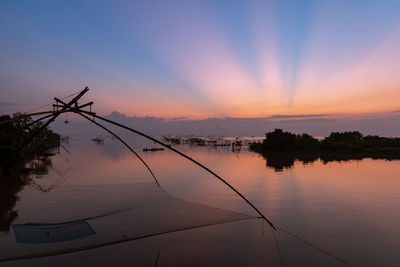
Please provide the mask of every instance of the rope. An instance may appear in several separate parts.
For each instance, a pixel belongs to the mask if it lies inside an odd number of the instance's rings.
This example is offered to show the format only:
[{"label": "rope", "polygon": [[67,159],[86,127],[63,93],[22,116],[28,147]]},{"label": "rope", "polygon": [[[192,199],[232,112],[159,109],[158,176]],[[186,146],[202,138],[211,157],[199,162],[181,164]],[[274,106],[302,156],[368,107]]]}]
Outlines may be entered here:
[{"label": "rope", "polygon": [[[33,109],[25,113],[31,113],[45,107],[52,105],[52,104],[56,102],[53,101],[49,103]],[[61,100],[64,100],[75,95],[76,95],[82,91],[80,90],[76,92],[65,97],[61,98]]]},{"label": "rope", "polygon": [[265,220],[275,231],[276,229],[270,220],[267,219],[264,214],[261,213],[249,200],[236,189],[225,180],[214,172],[202,164],[192,158],[181,152],[162,142],[158,140],[139,131],[133,129],[124,125],[118,123],[107,119],[97,115],[96,114],[81,110],[80,112],[82,112],[110,123],[130,131],[142,136],[155,142],[178,154],[194,163],[210,173],[226,185],[237,194],[250,206],[259,214],[261,218]]},{"label": "rope", "polygon": [[[26,129],[36,123],[40,121],[50,117],[54,115],[53,114],[52,112],[51,114],[44,116],[34,121],[33,121],[30,123],[21,128],[22,129]],[[15,129],[11,131],[7,134],[0,138],[0,140],[4,140],[4,139],[9,137],[17,131],[20,129]],[[0,122],[0,125],[4,123],[5,122],[11,121],[9,119],[8,121],[4,121]]]},{"label": "rope", "polygon": [[32,117],[33,116],[46,114],[50,114],[50,116],[56,112],[50,111],[43,111],[45,112],[30,113],[28,114],[24,113],[20,115],[15,116],[7,120],[4,120],[0,121],[0,125],[1,125],[14,121],[19,120],[21,118],[28,116]]},{"label": "rope", "polygon": [[356,266],[351,263],[330,252],[298,236],[279,226],[276,226],[278,230],[279,230],[296,239],[318,250],[324,254],[325,254],[334,258],[340,262],[349,266]]},{"label": "rope", "polygon": [[158,264],[160,255],[160,251],[158,248],[157,253],[156,259],[154,265],[156,267],[158,266]]},{"label": "rope", "polygon": [[118,139],[121,142],[133,153],[138,157],[138,158],[145,166],[151,174],[158,186],[160,186],[159,182],[150,168],[146,163],[140,156],[140,155],[135,152],[129,145],[113,132],[102,125],[93,120],[79,112],[75,112],[78,114],[95,124],[108,132]]},{"label": "rope", "polygon": [[[281,227],[275,227],[257,208],[238,191],[227,182],[219,176],[209,169],[200,163],[190,157],[179,151],[169,146],[158,140],[138,131],[118,123],[112,121],[92,113],[89,114],[95,117],[133,132],[149,139],[175,152],[193,162],[198,165],[212,174],[217,178],[224,183],[246,201],[261,217],[263,219],[275,230],[279,229],[287,234],[324,253],[325,254],[330,256],[345,264],[350,266],[354,266],[354,265],[343,259],[305,240],[289,232]],[[278,248],[283,266],[285,266],[283,261],[283,257],[280,250]],[[274,234],[275,241],[278,245],[276,237]],[[81,111],[85,113],[89,113],[90,112]]]},{"label": "rope", "polygon": [[[309,242],[294,234],[293,234],[281,227],[276,227],[248,200],[238,191],[232,186],[227,182],[215,173],[200,163],[190,157],[179,151],[150,136],[147,135],[131,128],[113,121],[107,119],[92,113],[82,110],[82,112],[92,115],[92,116],[120,127],[126,129],[135,133],[151,140],[169,149],[186,158],[204,169],[213,175],[217,178],[224,183],[235,192],[243,199],[261,216],[260,218],[264,219],[271,227],[275,231],[278,229],[291,236],[314,248],[327,255],[332,257],[341,262],[349,266],[355,266],[347,261]],[[273,235],[281,260],[282,266],[286,266],[283,260],[283,256],[278,243],[278,242],[274,232]]]},{"label": "rope", "polygon": [[275,231],[271,230],[272,232],[275,244],[278,251],[279,257],[280,257],[281,265],[284,267],[286,266],[284,260],[283,255],[278,242],[277,238],[275,234]]},{"label": "rope", "polygon": [[[49,103],[33,109],[13,118],[9,119],[10,120],[1,121],[0,124],[4,124],[4,123],[12,121],[17,120],[21,117],[26,116],[31,116],[44,114],[49,113],[54,114],[54,111],[49,111],[33,113],[33,112],[45,107],[50,106],[54,103],[56,103],[53,101]],[[81,92],[82,91],[79,91],[62,98],[60,99],[63,100],[64,100],[77,94]]]},{"label": "rope", "polygon": [[87,86],[84,90],[83,90],[76,96],[65,105],[61,110],[54,112],[51,118],[45,123],[40,127],[30,134],[30,136],[14,151],[13,155],[0,164],[0,169],[4,169],[13,157],[14,156],[21,151],[24,147],[28,145],[37,134],[44,129],[51,123],[61,114],[68,110],[72,104],[76,103],[89,89]]},{"label": "rope", "polygon": [[138,158],[145,166],[151,174],[158,186],[160,186],[160,185],[156,177],[150,168],[142,158],[124,141],[117,135],[113,132],[104,126],[98,123],[93,119],[91,119],[80,112],[79,113],[79,108],[76,108],[72,109],[65,103],[61,100],[57,99],[57,101],[61,102],[64,106],[63,108],[64,110],[67,106],[69,109],[69,111],[76,113],[95,124],[105,130],[111,134],[121,142],[134,154],[138,157]]},{"label": "rope", "polygon": [[[34,254],[22,256],[7,258],[0,259],[0,263],[3,262],[30,259],[45,257],[52,256],[61,255],[88,250],[109,246],[123,243],[131,241],[154,237],[162,235],[176,232],[189,230],[201,228],[210,226],[215,225],[219,225],[224,224],[230,222],[221,222],[217,223],[213,223],[194,226],[190,226],[179,229],[173,230],[168,230],[156,233],[144,235],[136,237],[130,237],[112,241],[95,244],[89,245],[84,245],[80,247],[68,248],[52,251]],[[250,220],[248,219],[240,219],[243,220]],[[253,219],[255,218],[250,218]]]},{"label": "rope", "polygon": [[[316,249],[325,254],[334,258],[340,262],[350,266],[355,266],[349,262],[302,238],[290,232],[279,226],[275,226],[246,198],[237,190],[221,177],[202,164],[192,158],[181,152],[152,137],[126,126],[99,116],[94,113],[81,110],[75,110],[71,109],[71,104],[77,101],[88,89],[87,86],[84,91],[80,91],[80,95],[76,97],[63,107],[62,110],[58,111],[51,115],[45,116],[46,118],[52,116],[52,118],[43,125],[18,149],[20,149],[33,138],[36,134],[53,121],[62,113],[67,112],[75,112],[107,131],[114,136],[129,148],[145,165],[153,176],[158,186],[160,186],[156,178],[151,170],[141,157],[125,142],[115,134],[102,125],[82,114],[83,113],[93,116],[93,118],[97,118],[135,133],[153,141],[163,146],[189,160],[207,171],[225,184],[236,193],[258,213],[262,219],[266,221],[271,226],[274,240],[279,253],[282,266],[285,266],[282,253],[277,239],[275,233],[275,231],[279,230],[296,239]],[[56,251],[33,255],[6,259],[0,259],[0,262],[12,260],[25,259],[40,257],[63,254],[106,246],[148,237],[155,236],[162,234],[179,231],[178,229],[161,233],[153,234],[134,238],[130,238],[112,242],[90,246],[67,249],[60,251]],[[189,227],[181,230],[193,229],[199,227]],[[75,93],[62,99],[64,99],[72,96],[78,93]]]}]

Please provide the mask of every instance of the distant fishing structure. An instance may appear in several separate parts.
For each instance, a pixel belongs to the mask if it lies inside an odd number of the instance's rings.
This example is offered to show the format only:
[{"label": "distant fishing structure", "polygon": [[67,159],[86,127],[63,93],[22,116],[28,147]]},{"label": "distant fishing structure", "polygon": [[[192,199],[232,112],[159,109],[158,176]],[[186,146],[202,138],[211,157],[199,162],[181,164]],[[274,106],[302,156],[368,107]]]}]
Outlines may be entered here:
[{"label": "distant fishing structure", "polygon": [[[62,114],[71,112],[77,114],[106,131],[122,143],[143,163],[154,179],[158,187],[160,187],[158,180],[150,168],[137,152],[116,134],[94,119],[98,119],[127,130],[150,140],[176,153],[192,162],[207,171],[227,186],[245,201],[259,216],[259,218],[268,223],[272,230],[273,236],[278,249],[283,267],[285,264],[274,232],[279,230],[325,254],[330,256],[343,263],[350,266],[354,265],[343,259],[311,243],[279,226],[274,224],[253,204],[242,194],[228,182],[207,167],[192,158],[169,145],[135,129],[100,116],[92,111],[93,101],[83,104],[79,104],[78,100],[90,90],[87,86],[81,91],[61,99],[54,97],[55,102],[52,106],[54,110],[31,113],[25,113],[8,120],[0,122],[0,125],[7,122],[19,119],[24,116],[32,116],[45,115],[28,124],[26,128],[42,120],[49,119],[37,129],[31,133],[23,143],[16,149],[14,153],[18,153],[28,145],[35,137],[58,117]],[[239,149],[242,145],[241,141],[237,138],[232,145],[232,149]],[[92,138],[92,141],[102,145],[104,138]],[[156,151],[163,150],[163,148],[151,148],[142,151]],[[192,141],[203,144],[204,140],[193,139]],[[64,99],[74,96],[69,102],[63,102]],[[173,138],[172,143],[182,141]],[[68,125],[68,116],[64,122]],[[5,161],[2,167],[8,163]],[[89,110],[82,109],[89,107]]]},{"label": "distant fishing structure", "polygon": [[[259,214],[259,218],[264,220],[276,231],[277,229],[269,219],[262,213],[243,195],[225,180],[208,168],[192,158],[170,146],[152,137],[134,129],[113,121],[97,115],[92,109],[93,101],[80,105],[77,101],[90,90],[86,87],[81,91],[71,100],[67,103],[56,97],[53,99],[57,102],[51,106],[53,106],[53,110],[27,114],[22,114],[26,116],[32,116],[48,114],[36,120],[32,124],[43,120],[48,119],[42,126],[37,129],[19,146],[15,152],[16,154],[24,148],[44,129],[56,119],[60,114],[71,112],[79,115],[103,129],[112,135],[125,145],[129,150],[137,156],[140,161],[144,164],[155,180],[158,186],[160,185],[155,175],[145,161],[123,140],[116,134],[101,124],[95,121],[96,118],[120,127],[144,137],[154,142],[159,144],[168,149],[171,150],[196,164],[210,173],[225,184],[237,194]],[[82,108],[89,107],[89,111]],[[99,140],[95,140],[100,142]]]},{"label": "distant fishing structure", "polygon": [[97,144],[101,144],[100,145],[104,143],[104,140],[109,136],[104,137],[98,136],[99,137],[92,138],[92,141]]}]

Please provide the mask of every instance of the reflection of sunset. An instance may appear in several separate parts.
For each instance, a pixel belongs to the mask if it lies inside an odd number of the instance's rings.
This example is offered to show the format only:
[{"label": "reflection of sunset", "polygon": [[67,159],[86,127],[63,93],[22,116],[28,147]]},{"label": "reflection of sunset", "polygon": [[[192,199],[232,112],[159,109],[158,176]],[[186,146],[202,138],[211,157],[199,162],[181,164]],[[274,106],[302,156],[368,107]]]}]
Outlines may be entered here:
[{"label": "reflection of sunset", "polygon": [[[400,165],[396,162],[386,162],[382,160],[365,159],[357,161],[329,162],[325,164],[319,160],[305,164],[295,160],[293,167],[277,173],[272,167],[267,167],[264,159],[257,154],[245,150],[239,153],[234,153],[227,149],[210,149],[194,148],[187,151],[187,154],[205,165],[226,179],[235,186],[239,186],[244,193],[251,195],[254,190],[266,191],[263,197],[269,198],[278,195],[283,181],[297,184],[299,192],[314,192],[345,201],[365,201],[369,198],[352,194],[355,192],[369,194],[376,199],[395,194],[399,190],[397,180],[393,173],[397,173],[396,169],[400,170]],[[95,147],[89,150],[87,148],[80,150],[72,160],[72,164],[79,166],[75,173],[73,169],[66,184],[90,184],[98,183],[103,184],[128,183],[142,181],[152,181],[152,178],[141,163],[130,152],[123,149],[113,152],[101,152]],[[152,169],[162,184],[168,186],[171,180],[190,187],[194,191],[185,196],[191,197],[193,193],[200,195],[207,191],[217,192],[221,190],[229,194],[225,186],[199,167],[171,152],[164,151],[152,153],[140,153]],[[96,162],[96,169],[86,160],[90,154],[90,162]],[[382,168],[382,164],[390,164],[391,168]],[[55,165],[65,163],[59,158]],[[377,187],[375,179],[382,179]],[[329,186],[325,186],[325,181],[329,181]]]},{"label": "reflection of sunset", "polygon": [[[281,158],[269,159],[250,151],[245,147],[234,151],[229,147],[173,145],[179,150],[203,164],[225,179],[256,205],[262,212],[276,224],[294,230],[298,234],[320,243],[334,251],[363,263],[368,259],[375,263],[386,262],[397,259],[399,255],[383,250],[366,258],[364,253],[376,250],[376,245],[389,248],[398,243],[398,222],[400,215],[397,211],[398,195],[400,183],[396,175],[400,170],[399,162],[369,159],[323,163],[319,158],[306,164],[297,160]],[[125,189],[135,183],[153,182],[152,178],[136,157],[115,140],[106,139],[102,146],[83,139],[72,142],[68,147],[72,154],[63,151],[53,159],[53,167],[48,176],[34,180],[39,184],[46,184],[58,179],[56,169],[69,169],[62,183],[58,184],[50,194],[55,194],[65,189],[81,186],[90,193],[100,189],[95,186],[102,185],[101,193],[118,185]],[[244,213],[254,215],[250,207],[224,184],[199,167],[168,150],[155,152],[142,152],[141,148],[153,143],[146,144],[137,139],[128,139],[130,144],[136,149],[152,169],[160,183],[162,191],[179,199]],[[30,187],[20,195],[39,194]],[[290,251],[298,251],[297,245]]]}]

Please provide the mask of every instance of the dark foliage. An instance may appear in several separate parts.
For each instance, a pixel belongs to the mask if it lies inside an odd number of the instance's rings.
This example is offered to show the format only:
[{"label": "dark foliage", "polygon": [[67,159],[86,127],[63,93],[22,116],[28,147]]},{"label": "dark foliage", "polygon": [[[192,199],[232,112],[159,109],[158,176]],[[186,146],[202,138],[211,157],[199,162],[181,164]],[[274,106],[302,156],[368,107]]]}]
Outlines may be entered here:
[{"label": "dark foliage", "polygon": [[[51,164],[51,160],[47,157],[52,154],[53,149],[60,147],[60,136],[49,129],[45,129],[38,134],[26,148],[17,153],[16,150],[32,132],[43,124],[37,123],[30,125],[33,120],[29,117],[15,114],[18,118],[17,120],[9,121],[12,118],[8,115],[4,115],[0,116],[0,122],[8,122],[0,124],[0,157],[2,168],[0,171],[0,232],[8,232],[12,223],[18,216],[18,212],[15,208],[16,203],[19,199],[18,194],[24,187],[30,183],[30,174],[42,174],[47,173],[47,169]],[[6,165],[2,164],[7,161]]]},{"label": "dark foliage", "polygon": [[18,212],[14,208],[16,203],[19,199],[18,194],[23,188],[25,185],[29,184],[29,172],[23,171],[5,171],[0,176],[0,232],[8,232],[12,223],[18,216]]},{"label": "dark foliage", "polygon": [[400,138],[393,138],[374,136],[364,136],[359,132],[355,131],[349,132],[334,132],[324,139],[320,141],[307,134],[299,135],[284,131],[281,129],[276,129],[272,132],[266,133],[266,139],[261,143],[254,143],[250,145],[250,149],[263,155],[267,162],[267,166],[275,168],[275,170],[280,171],[286,168],[293,166],[295,159],[306,163],[311,162],[319,158],[325,163],[331,161],[357,160],[365,158],[384,159],[390,160],[393,159],[400,159]]},{"label": "dark foliage", "polygon": [[266,139],[263,141],[262,146],[263,149],[277,150],[288,149],[306,149],[308,150],[317,149],[319,145],[319,141],[315,139],[311,136],[306,134],[298,135],[289,132],[285,132],[281,129],[276,129],[272,132],[266,133]]},{"label": "dark foliage", "polygon": [[28,116],[24,116],[20,114],[14,114],[14,118],[17,117],[17,120],[7,121],[12,118],[8,115],[4,115],[0,116],[0,122],[9,121],[8,122],[0,124],[0,158],[1,162],[7,162],[7,166],[2,166],[3,169],[20,168],[20,163],[28,161],[40,156],[46,156],[52,148],[60,146],[60,136],[47,128],[43,130],[21,151],[17,152],[18,147],[37,129],[43,125],[39,122],[32,124],[32,119]]}]

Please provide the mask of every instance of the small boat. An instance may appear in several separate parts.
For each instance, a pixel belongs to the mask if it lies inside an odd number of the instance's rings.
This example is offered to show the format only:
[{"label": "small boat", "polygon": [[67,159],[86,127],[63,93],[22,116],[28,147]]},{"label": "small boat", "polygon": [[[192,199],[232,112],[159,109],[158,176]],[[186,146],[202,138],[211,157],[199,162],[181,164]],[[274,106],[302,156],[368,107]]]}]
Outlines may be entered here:
[{"label": "small boat", "polygon": [[104,143],[104,139],[106,138],[97,137],[96,138],[92,138],[92,141],[98,144],[103,144]]},{"label": "small boat", "polygon": [[165,149],[163,148],[145,148],[144,147],[143,152],[149,152],[162,151]]}]

